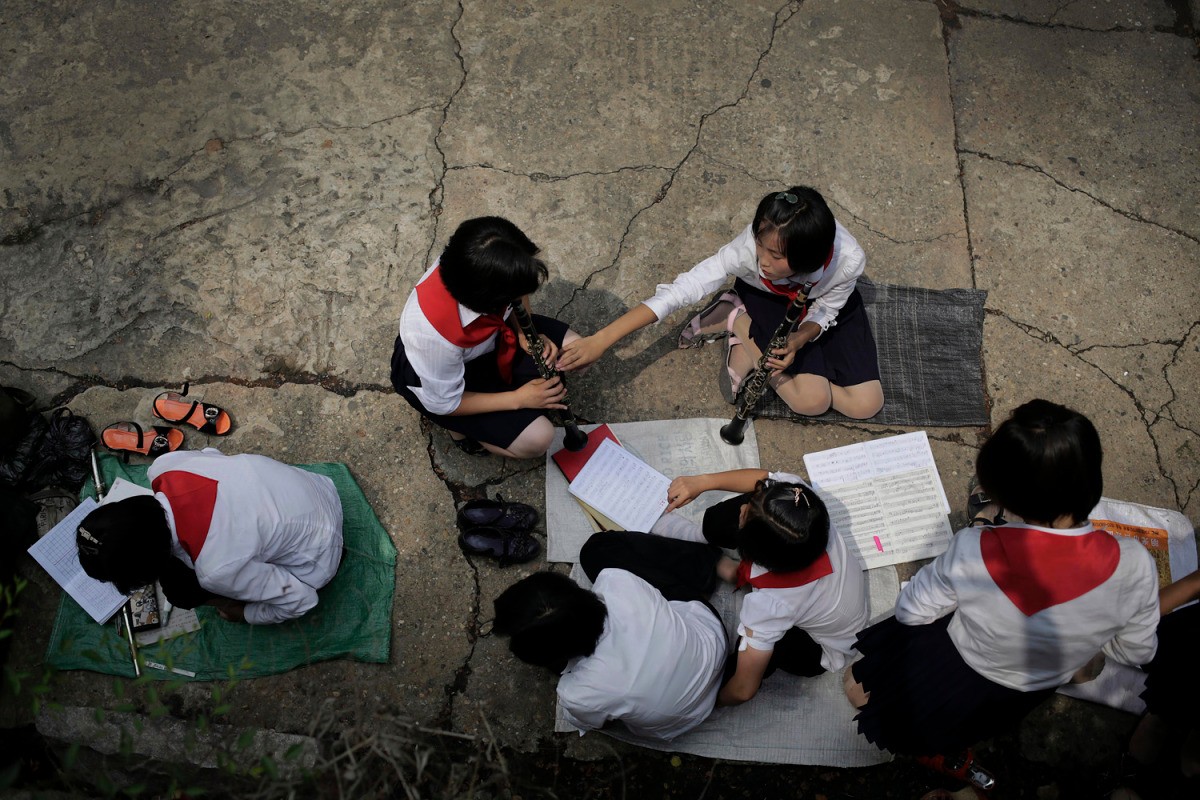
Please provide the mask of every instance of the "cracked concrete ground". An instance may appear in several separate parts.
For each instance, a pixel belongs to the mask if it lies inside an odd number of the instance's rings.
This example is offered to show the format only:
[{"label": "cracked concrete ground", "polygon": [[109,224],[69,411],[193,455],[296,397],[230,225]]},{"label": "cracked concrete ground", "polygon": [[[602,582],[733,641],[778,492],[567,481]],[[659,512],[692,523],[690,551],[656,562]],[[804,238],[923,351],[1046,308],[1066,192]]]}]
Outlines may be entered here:
[{"label": "cracked concrete ground", "polygon": [[[495,212],[515,220],[544,250],[552,275],[534,305],[589,333],[734,236],[765,191],[797,181],[817,186],[866,251],[874,280],[935,288],[972,287],[989,290],[983,355],[993,423],[1034,395],[1067,403],[1090,414],[1104,437],[1107,494],[1200,515],[1200,240],[1196,5],[1185,0],[806,0],[802,2],[358,2],[347,8],[278,0],[181,4],[9,0],[0,19],[6,79],[0,86],[0,381],[88,415],[97,429],[122,418],[148,422],[152,396],[189,378],[202,395],[233,410],[240,427],[219,446],[294,461],[346,460],[400,550],[391,664],[325,663],[237,687],[230,722],[304,733],[313,702],[335,694],[346,710],[383,708],[470,733],[491,729],[504,744],[526,751],[551,737],[553,684],[477,633],[495,595],[524,571],[467,561],[454,545],[453,504],[485,493],[541,505],[542,466],[462,456],[390,391],[387,363],[405,295],[462,218]],[[578,415],[594,422],[729,415],[713,385],[717,352],[673,349],[680,316],[632,337],[572,388]],[[1025,724],[1023,756],[1038,763],[1099,763],[1119,748],[1128,719],[1060,699]],[[806,425],[757,422],[764,466],[798,469],[804,452],[900,431],[870,424]],[[26,563],[34,578],[11,661],[22,668],[39,663],[58,593]],[[949,497],[964,496],[983,429],[929,430]],[[107,680],[66,673],[52,696],[67,705],[113,705]],[[207,698],[204,687],[182,687],[176,703],[186,712]],[[5,698],[3,724],[23,722],[23,704]],[[1103,745],[1080,749],[1071,731],[1094,730]],[[582,758],[592,738],[557,743]]]}]

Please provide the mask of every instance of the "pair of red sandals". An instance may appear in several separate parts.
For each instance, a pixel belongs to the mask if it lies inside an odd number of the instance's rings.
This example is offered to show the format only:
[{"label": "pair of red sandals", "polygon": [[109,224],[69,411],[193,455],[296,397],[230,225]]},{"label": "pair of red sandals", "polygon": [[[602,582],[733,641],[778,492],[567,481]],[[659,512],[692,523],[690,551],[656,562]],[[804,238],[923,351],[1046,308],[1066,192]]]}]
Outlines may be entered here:
[{"label": "pair of red sandals", "polygon": [[[233,423],[230,415],[218,406],[187,399],[190,384],[185,382],[181,392],[163,392],[156,397],[153,404],[153,413],[155,417],[176,425],[189,425],[204,433],[217,436],[226,435],[232,431]],[[180,448],[184,440],[183,431],[177,428],[155,425],[148,431],[136,422],[125,421],[111,424],[102,431],[101,440],[108,450],[121,453],[127,462],[130,452],[153,458]]]}]

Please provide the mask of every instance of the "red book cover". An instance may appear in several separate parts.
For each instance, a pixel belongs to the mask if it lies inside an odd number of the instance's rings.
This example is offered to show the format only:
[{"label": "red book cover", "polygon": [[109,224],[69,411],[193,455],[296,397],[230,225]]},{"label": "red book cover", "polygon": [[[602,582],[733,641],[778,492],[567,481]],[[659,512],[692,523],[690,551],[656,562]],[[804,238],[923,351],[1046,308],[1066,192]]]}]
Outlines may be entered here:
[{"label": "red book cover", "polygon": [[619,446],[619,441],[607,424],[603,424],[588,433],[588,442],[582,450],[572,452],[564,448],[552,454],[551,457],[563,473],[569,482],[573,480],[585,464],[595,452],[604,439],[610,439]]}]

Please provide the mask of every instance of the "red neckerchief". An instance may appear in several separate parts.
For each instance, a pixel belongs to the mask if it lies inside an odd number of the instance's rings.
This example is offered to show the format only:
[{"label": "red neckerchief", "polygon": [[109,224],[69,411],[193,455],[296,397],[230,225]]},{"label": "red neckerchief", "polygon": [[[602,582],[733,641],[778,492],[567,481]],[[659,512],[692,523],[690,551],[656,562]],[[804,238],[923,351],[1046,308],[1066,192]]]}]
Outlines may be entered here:
[{"label": "red neckerchief", "polygon": [[218,488],[218,481],[186,471],[169,471],[158,476],[151,484],[152,490],[165,496],[171,508],[174,519],[177,537],[182,547],[194,563],[204,546],[211,524]]},{"label": "red neckerchief", "polygon": [[998,529],[986,528],[980,536],[981,553],[988,572],[996,584],[1024,615],[1031,616],[1045,609],[1068,602],[1103,584],[1115,571],[1120,560],[1120,546],[1113,536],[1102,530],[1094,530],[1086,534],[1069,536],[1016,526],[1007,526]]},{"label": "red neckerchief", "polygon": [[735,586],[739,588],[747,584],[757,589],[771,589],[794,588],[813,582],[834,572],[830,558],[827,551],[809,565],[799,570],[788,572],[767,572],[755,577],[751,577],[751,562],[744,559],[738,564]]},{"label": "red neckerchief", "polygon": [[423,313],[440,335],[457,347],[468,348],[484,343],[492,334],[497,334],[496,354],[500,375],[505,382],[512,383],[513,364],[518,348],[516,333],[499,314],[481,315],[466,326],[462,326],[459,314],[459,304],[448,291],[441,277],[439,264],[415,289],[419,305]]},{"label": "red neckerchief", "polygon": [[833,254],[833,248],[831,247],[830,251],[815,280],[806,282],[802,284],[791,284],[784,286],[778,286],[760,275],[761,281],[766,288],[773,293],[778,295],[785,296],[790,300],[794,300],[797,295],[801,292],[801,287],[804,287],[805,294],[816,283],[820,281],[832,260]]}]

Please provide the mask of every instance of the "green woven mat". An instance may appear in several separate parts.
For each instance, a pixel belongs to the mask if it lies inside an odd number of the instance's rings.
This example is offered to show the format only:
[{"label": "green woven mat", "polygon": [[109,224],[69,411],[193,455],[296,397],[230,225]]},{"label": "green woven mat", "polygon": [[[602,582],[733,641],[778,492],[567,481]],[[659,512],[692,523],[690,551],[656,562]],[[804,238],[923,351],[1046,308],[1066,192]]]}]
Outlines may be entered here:
[{"label": "green woven mat", "polygon": [[[335,484],[343,506],[345,554],[336,577],[319,592],[319,605],[301,618],[274,625],[257,626],[223,621],[212,607],[197,609],[202,625],[198,631],[141,649],[142,658],[197,673],[194,680],[258,677],[281,673],[305,664],[343,657],[369,662],[386,662],[389,657],[396,549],[344,463],[300,465],[302,469],[329,477]],[[129,649],[114,624],[97,625],[77,603],[64,593],[47,649],[47,664],[59,669],[82,669],[129,677],[134,676]],[[113,456],[102,455],[99,462],[107,485],[119,477],[147,487],[146,466],[126,466]],[[143,673],[155,679],[189,680],[175,673],[145,668]],[[82,496],[95,496],[91,481],[83,487]]]}]

